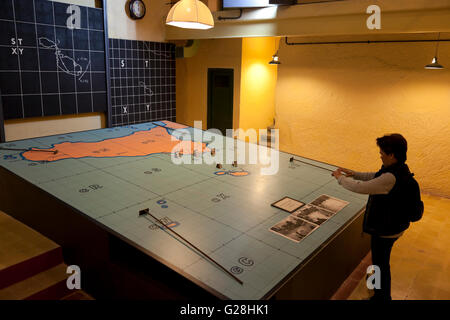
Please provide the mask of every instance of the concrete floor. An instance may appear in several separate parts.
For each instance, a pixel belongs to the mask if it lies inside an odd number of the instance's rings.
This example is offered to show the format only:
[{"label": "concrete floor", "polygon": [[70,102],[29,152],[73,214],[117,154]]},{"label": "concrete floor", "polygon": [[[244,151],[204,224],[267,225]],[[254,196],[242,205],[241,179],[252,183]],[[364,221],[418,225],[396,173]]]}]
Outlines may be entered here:
[{"label": "concrete floor", "polygon": [[[424,217],[418,222],[413,223],[403,236],[395,243],[392,251],[391,258],[392,298],[396,300],[450,300],[450,199],[426,195],[422,195],[425,207]],[[348,298],[348,300],[359,300],[368,298],[371,294],[367,288],[365,277],[363,277]]]}]

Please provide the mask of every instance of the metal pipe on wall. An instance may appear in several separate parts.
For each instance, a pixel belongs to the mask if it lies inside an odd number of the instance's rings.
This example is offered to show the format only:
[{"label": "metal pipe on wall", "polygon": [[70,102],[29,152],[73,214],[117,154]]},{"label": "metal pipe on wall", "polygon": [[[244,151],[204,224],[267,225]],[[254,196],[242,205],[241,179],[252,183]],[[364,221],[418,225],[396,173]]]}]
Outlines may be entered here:
[{"label": "metal pipe on wall", "polygon": [[310,45],[331,44],[357,44],[362,43],[366,44],[377,43],[387,43],[418,42],[449,42],[450,40],[450,39],[442,39],[438,40],[434,39],[416,40],[376,40],[370,41],[372,40],[362,41],[353,41],[331,42],[288,42],[288,37],[285,37],[285,43],[288,45]]}]

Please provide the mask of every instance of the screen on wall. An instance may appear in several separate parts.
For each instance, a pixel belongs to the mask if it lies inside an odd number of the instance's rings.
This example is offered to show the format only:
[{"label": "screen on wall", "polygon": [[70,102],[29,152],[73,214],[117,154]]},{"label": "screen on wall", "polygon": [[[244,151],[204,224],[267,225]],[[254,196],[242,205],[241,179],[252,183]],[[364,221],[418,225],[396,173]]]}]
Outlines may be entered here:
[{"label": "screen on wall", "polygon": [[297,0],[223,0],[223,8],[225,9],[248,8],[259,8],[275,6],[282,5],[292,5],[297,3]]},{"label": "screen on wall", "polygon": [[265,7],[269,6],[269,0],[223,0],[223,8],[252,8]]},{"label": "screen on wall", "polygon": [[106,111],[107,107],[104,23],[103,10],[99,9],[43,0],[2,0],[0,6],[0,81],[1,97],[3,104],[4,119],[10,119]]}]

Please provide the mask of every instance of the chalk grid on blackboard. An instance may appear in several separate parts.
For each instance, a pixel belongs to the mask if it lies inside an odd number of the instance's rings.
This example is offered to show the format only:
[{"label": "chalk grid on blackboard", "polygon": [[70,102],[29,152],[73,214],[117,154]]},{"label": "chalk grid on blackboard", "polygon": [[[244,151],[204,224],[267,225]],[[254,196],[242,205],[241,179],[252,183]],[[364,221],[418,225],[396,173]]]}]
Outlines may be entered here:
[{"label": "chalk grid on blackboard", "polygon": [[111,96],[112,100],[112,126],[116,126],[160,120],[176,121],[175,70],[175,45],[169,43],[116,39],[109,39],[110,55]]},{"label": "chalk grid on blackboard", "polygon": [[[107,100],[104,31],[104,18],[102,9],[85,7],[43,0],[6,0],[1,2],[0,19],[0,28],[2,32],[0,39],[0,85],[5,119],[9,119],[94,112],[105,112],[107,108]],[[75,10],[79,10],[79,24],[74,28],[67,27]]]}]

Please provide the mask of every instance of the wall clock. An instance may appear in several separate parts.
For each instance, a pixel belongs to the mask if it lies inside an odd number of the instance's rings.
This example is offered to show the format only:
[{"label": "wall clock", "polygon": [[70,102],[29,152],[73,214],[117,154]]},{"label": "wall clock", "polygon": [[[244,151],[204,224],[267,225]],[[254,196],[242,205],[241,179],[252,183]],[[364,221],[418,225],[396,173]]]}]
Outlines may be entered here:
[{"label": "wall clock", "polygon": [[141,19],[145,16],[146,12],[146,8],[144,2],[141,0],[130,0],[129,4],[130,16],[133,19]]}]

